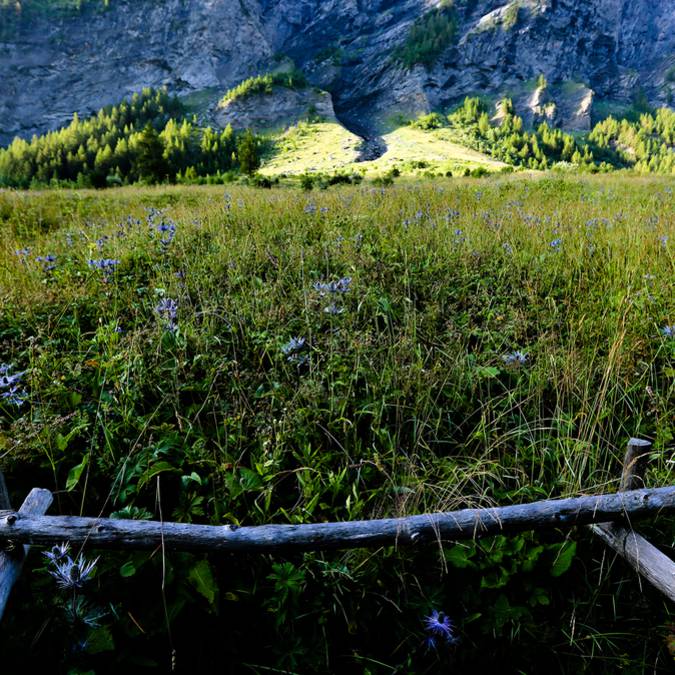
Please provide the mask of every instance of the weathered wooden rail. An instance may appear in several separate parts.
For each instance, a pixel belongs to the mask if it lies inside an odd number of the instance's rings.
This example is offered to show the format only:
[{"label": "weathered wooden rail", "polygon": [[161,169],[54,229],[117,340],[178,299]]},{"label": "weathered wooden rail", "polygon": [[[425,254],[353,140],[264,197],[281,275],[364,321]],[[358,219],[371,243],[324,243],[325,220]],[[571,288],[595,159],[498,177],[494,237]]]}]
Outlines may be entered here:
[{"label": "weathered wooden rail", "polygon": [[[0,518],[0,542],[11,541],[15,544],[33,544],[48,545],[68,541],[74,545],[87,545],[95,548],[152,549],[163,546],[168,550],[230,552],[269,552],[295,550],[322,550],[419,544],[437,541],[452,541],[536,529],[563,527],[642,517],[659,513],[675,513],[675,486],[656,489],[645,489],[607,495],[551,500],[496,508],[472,509],[388,519],[310,524],[287,524],[240,527],[229,525],[218,526],[164,522],[61,516],[43,516],[11,511]],[[35,489],[30,495],[47,492]]]},{"label": "weathered wooden rail", "polygon": [[668,597],[675,602],[675,563],[630,528],[633,520],[662,513],[675,513],[675,486],[653,489],[632,489],[642,481],[638,468],[652,446],[648,442],[630,439],[619,493],[540,501],[528,504],[482,509],[472,509],[376,520],[290,525],[266,525],[250,527],[198,525],[153,521],[142,521],[44,515],[53,498],[48,490],[33,489],[20,509],[16,511],[10,510],[4,480],[0,473],[0,552],[0,584],[0,619],[3,613],[10,590],[20,573],[23,560],[30,544],[49,545],[67,542],[79,546],[125,549],[156,549],[242,553],[411,545],[442,541],[452,541],[545,528],[569,528],[579,525],[589,525],[591,531],[626,559],[633,568]]}]

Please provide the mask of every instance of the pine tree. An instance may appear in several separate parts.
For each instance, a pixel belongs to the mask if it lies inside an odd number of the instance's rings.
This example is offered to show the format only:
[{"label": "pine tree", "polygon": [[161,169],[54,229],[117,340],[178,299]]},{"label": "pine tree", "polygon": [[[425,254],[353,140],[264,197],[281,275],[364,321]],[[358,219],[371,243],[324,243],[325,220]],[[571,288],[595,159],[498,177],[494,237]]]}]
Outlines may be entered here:
[{"label": "pine tree", "polygon": [[134,169],[139,178],[153,183],[162,181],[167,177],[168,169],[164,156],[164,146],[157,132],[150,122],[148,122],[141,133],[135,137],[135,150]]},{"label": "pine tree", "polygon": [[237,154],[241,171],[249,175],[254,174],[260,166],[260,160],[258,150],[258,143],[256,138],[249,128],[237,141]]}]

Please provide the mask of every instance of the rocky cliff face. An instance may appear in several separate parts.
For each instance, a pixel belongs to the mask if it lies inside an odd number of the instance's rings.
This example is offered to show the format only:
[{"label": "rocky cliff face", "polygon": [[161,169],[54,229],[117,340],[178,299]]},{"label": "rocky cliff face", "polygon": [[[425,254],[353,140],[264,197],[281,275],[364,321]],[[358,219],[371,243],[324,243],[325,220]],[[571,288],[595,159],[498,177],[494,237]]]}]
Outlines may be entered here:
[{"label": "rocky cliff face", "polygon": [[[84,115],[144,87],[165,85],[178,94],[228,89],[246,77],[273,69],[282,55],[292,58],[314,85],[331,93],[336,114],[351,129],[367,137],[393,113],[412,114],[451,104],[469,94],[512,95],[532,121],[545,116],[566,127],[588,127],[593,99],[628,103],[641,92],[654,104],[668,104],[675,93],[675,0],[454,0],[458,28],[456,38],[431,67],[404,68],[392,56],[392,50],[405,40],[412,23],[440,0],[162,0],[110,0],[106,9],[101,0],[87,0],[78,12],[47,12],[24,0],[10,8],[0,5],[0,142],[57,127],[67,121],[75,110]],[[534,80],[543,73],[550,87],[537,95]]]}]

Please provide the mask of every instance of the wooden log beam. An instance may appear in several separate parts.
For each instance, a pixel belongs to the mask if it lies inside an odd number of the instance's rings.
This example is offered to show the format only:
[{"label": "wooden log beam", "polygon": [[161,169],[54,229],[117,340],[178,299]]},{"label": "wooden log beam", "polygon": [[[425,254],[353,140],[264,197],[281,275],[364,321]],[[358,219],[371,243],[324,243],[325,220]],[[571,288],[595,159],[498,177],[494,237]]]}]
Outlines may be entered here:
[{"label": "wooden log beam", "polygon": [[624,558],[635,571],[672,601],[675,602],[675,564],[672,560],[639,534],[625,527],[611,524],[590,525],[591,530],[611,548]]},{"label": "wooden log beam", "polygon": [[[20,575],[24,560],[30,547],[28,545],[20,546],[21,542],[16,542],[10,538],[0,541],[0,544],[4,545],[5,550],[0,550],[0,621],[2,618],[9,595],[13,586]],[[3,515],[0,519],[5,522],[10,522],[15,518],[42,516],[52,503],[53,497],[50,491],[42,489],[34,488],[28,495],[17,513],[3,511]]]},{"label": "wooden log beam", "polygon": [[632,518],[664,512],[675,513],[675,486],[613,494],[541,501],[527,504],[485,509],[474,509],[379,520],[293,525],[284,524],[247,527],[202,525],[62,516],[38,516],[19,512],[0,517],[0,542],[7,540],[24,543],[47,545],[64,542],[100,548],[135,549],[151,549],[162,546],[172,550],[238,552],[266,552],[284,550],[320,550],[414,544],[444,540],[452,541],[541,528],[569,527],[591,523],[620,520],[628,515]]},{"label": "wooden log beam", "polygon": [[[590,530],[618,554],[640,575],[672,601],[675,602],[675,563],[647,540],[629,527],[614,523],[600,523],[589,525]],[[644,486],[644,470],[652,445],[649,441],[632,437],[628,444],[623,466],[620,490],[629,490]]]}]

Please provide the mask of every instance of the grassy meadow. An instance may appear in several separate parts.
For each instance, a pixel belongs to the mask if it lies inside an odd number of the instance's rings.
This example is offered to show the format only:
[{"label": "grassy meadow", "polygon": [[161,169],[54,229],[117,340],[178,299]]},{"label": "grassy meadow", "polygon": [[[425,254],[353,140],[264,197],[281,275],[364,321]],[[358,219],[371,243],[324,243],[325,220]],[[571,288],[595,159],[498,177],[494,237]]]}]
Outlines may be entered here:
[{"label": "grassy meadow", "polygon": [[463,176],[464,171],[480,168],[490,172],[498,172],[507,165],[467,146],[465,138],[460,130],[445,128],[425,130],[409,125],[392,125],[383,132],[382,140],[386,146],[386,152],[376,160],[359,161],[359,149],[363,140],[336,122],[301,122],[280,134],[272,135],[271,154],[263,158],[261,174],[270,177],[311,173],[357,172],[374,177],[395,169],[408,176],[422,176],[431,172],[450,173]]},{"label": "grassy meadow", "polygon": [[[57,495],[51,512],[243,525],[362,519],[616,491],[626,441],[637,434],[655,441],[646,481],[652,487],[673,484],[675,412],[675,186],[672,179],[653,177],[542,177],[400,180],[390,187],[349,186],[309,192],[283,187],[263,191],[241,186],[124,188],[104,191],[0,191],[0,363],[8,374],[24,373],[0,401],[0,462],[15,503],[34,485],[49,488]],[[58,662],[70,673],[167,672],[173,659],[176,672],[393,673],[467,672],[499,666],[500,672],[669,672],[675,652],[672,608],[582,529],[499,537],[414,551],[391,548],[277,556],[201,556],[118,552],[101,554],[94,577],[76,601],[61,596],[35,550],[9,606],[0,643],[4,663],[30,665]],[[452,618],[455,643],[426,646],[423,619],[435,609]],[[673,553],[673,522],[662,517],[642,529]]]}]

